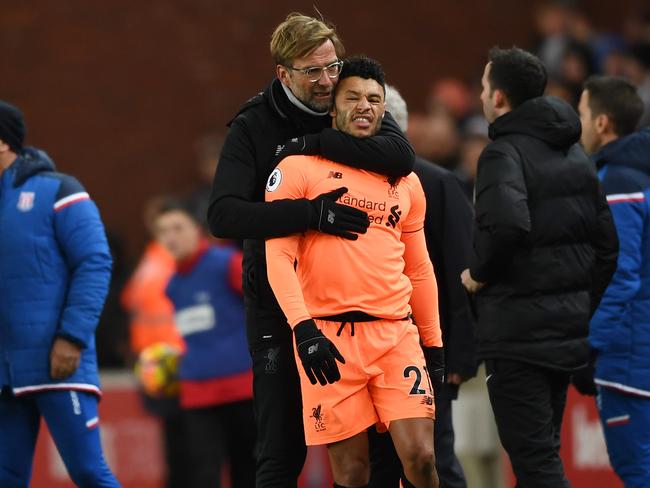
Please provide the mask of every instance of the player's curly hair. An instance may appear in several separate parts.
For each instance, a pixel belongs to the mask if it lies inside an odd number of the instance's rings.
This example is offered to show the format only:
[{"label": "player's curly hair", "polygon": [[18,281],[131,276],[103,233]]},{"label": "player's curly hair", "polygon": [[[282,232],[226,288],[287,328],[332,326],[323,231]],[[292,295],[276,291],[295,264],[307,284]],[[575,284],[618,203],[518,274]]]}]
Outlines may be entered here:
[{"label": "player's curly hair", "polygon": [[362,55],[347,58],[344,62],[339,78],[340,81],[348,77],[352,77],[356,76],[365,79],[372,79],[378,82],[382,87],[385,94],[385,76],[382,65],[377,61]]}]

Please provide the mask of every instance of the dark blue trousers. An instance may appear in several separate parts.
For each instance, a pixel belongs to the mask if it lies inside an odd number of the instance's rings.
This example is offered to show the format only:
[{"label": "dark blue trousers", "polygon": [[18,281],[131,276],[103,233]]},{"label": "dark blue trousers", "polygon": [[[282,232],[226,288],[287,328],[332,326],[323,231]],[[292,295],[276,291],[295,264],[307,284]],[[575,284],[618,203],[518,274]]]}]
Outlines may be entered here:
[{"label": "dark blue trousers", "polygon": [[119,488],[119,484],[106,463],[102,452],[98,422],[97,398],[94,394],[67,390],[41,392],[18,397],[13,396],[6,387],[0,396],[0,486],[4,488],[27,488],[30,482],[34,452],[41,419],[43,417],[72,480],[79,488]]},{"label": "dark blue trousers", "polygon": [[650,398],[629,395],[609,388],[599,387],[597,402],[611,464],[614,470],[628,488],[650,487]]}]

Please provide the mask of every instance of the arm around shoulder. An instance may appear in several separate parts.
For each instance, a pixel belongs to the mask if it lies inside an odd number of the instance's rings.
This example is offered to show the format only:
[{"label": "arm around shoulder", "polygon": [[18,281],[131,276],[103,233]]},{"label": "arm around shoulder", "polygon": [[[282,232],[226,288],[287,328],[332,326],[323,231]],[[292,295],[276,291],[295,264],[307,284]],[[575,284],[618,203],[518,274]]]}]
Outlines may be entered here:
[{"label": "arm around shoulder", "polygon": [[404,177],[412,172],[415,162],[415,153],[410,143],[390,114],[386,112],[379,133],[374,136],[365,138],[358,138],[333,129],[324,129],[321,133],[320,141],[321,153],[325,158],[350,166],[386,175],[390,177]]},{"label": "arm around shoulder", "polygon": [[262,239],[293,234],[307,230],[309,226],[311,211],[308,201],[303,199],[278,201],[268,203],[263,201],[263,194],[257,195],[260,179],[265,180],[267,176],[258,174],[266,166],[258,164],[259,155],[255,154],[255,146],[244,122],[238,118],[233,121],[229,133],[224,144],[215,175],[207,218],[211,232],[217,237],[236,239]]}]

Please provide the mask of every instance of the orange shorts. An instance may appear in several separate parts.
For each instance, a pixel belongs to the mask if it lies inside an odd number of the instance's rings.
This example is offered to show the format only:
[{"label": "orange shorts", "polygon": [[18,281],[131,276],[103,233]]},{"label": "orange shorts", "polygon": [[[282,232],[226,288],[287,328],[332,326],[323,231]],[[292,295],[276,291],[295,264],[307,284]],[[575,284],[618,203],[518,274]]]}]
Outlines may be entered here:
[{"label": "orange shorts", "polygon": [[337,362],[342,378],[334,384],[320,385],[311,385],[296,354],[296,359],[300,376],[303,402],[303,420],[307,445],[329,444],[349,438],[378,423],[387,426],[391,421],[408,418],[434,418],[434,405],[431,384],[425,368],[425,362],[416,326],[409,320],[381,320],[369,322],[356,322],[353,327],[349,322],[337,336],[342,323],[316,320],[317,325],[327,338],[333,342],[345,359],[345,365]]}]

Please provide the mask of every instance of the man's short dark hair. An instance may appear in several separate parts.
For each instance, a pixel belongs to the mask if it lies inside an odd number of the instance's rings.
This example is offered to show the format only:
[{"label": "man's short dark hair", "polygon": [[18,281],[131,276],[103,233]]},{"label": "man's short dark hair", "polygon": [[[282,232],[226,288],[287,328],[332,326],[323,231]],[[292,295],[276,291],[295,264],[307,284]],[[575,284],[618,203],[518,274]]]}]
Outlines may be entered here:
[{"label": "man's short dark hair", "polygon": [[197,214],[195,206],[187,199],[181,198],[174,196],[166,196],[160,203],[159,207],[156,209],[155,218],[157,218],[172,212],[181,212],[185,214],[198,225],[200,224],[196,214]]},{"label": "man's short dark hair", "polygon": [[541,60],[532,54],[522,49],[514,47],[509,49],[503,49],[496,47],[489,50],[489,59],[491,66],[488,79],[492,90],[499,89],[505,94],[512,109],[514,109],[526,101],[543,95],[547,82],[547,71]]},{"label": "man's short dark hair", "polygon": [[644,104],[634,85],[622,78],[610,76],[603,76],[599,75],[588,78],[582,87],[589,93],[589,100],[588,104],[593,118],[601,114],[607,115],[612,123],[614,131],[618,136],[625,136],[635,131],[644,111]]},{"label": "man's short dark hair", "polygon": [[360,77],[364,79],[372,79],[378,82],[382,86],[385,95],[385,76],[382,65],[375,60],[364,56],[355,56],[347,59],[344,62],[342,70],[339,76],[339,81],[340,81],[348,77]]}]

